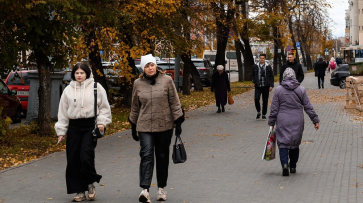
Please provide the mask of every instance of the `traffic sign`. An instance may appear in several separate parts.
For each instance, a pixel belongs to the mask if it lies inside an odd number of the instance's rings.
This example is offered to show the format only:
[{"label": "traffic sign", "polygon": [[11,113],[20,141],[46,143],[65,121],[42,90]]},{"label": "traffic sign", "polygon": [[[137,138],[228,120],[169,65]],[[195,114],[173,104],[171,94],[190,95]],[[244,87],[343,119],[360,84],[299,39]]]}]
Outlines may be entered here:
[{"label": "traffic sign", "polygon": [[327,48],[325,48],[325,52],[329,52],[329,49]]},{"label": "traffic sign", "polygon": [[296,46],[299,51],[300,48],[300,42],[296,42]]},{"label": "traffic sign", "polygon": [[290,51],[291,49],[290,45],[289,47],[288,45],[286,48],[286,51]]}]

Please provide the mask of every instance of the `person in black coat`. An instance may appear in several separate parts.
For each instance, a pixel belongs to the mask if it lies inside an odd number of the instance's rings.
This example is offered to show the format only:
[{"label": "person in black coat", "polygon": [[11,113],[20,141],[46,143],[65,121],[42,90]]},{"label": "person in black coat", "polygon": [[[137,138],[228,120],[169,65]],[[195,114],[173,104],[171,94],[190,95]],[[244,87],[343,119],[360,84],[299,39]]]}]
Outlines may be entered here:
[{"label": "person in black coat", "polygon": [[314,69],[315,73],[315,76],[318,77],[318,86],[320,90],[321,86],[324,90],[324,80],[325,72],[327,67],[325,61],[324,63],[323,58],[319,58],[319,60],[315,65]]},{"label": "person in black coat", "polygon": [[266,54],[260,54],[259,59],[259,63],[254,65],[253,67],[252,76],[252,81],[255,85],[255,105],[257,112],[256,120],[257,118],[258,120],[261,116],[261,108],[260,103],[261,93],[262,95],[263,104],[262,113],[262,119],[266,119],[266,117],[268,102],[269,93],[272,89],[274,86],[274,76],[273,71],[271,66],[266,64],[265,62],[266,56]]},{"label": "person in black coat", "polygon": [[218,108],[217,114],[218,113],[225,112],[225,110],[224,106],[226,105],[227,101],[227,90],[229,94],[230,90],[231,92],[230,85],[230,84],[227,73],[224,71],[224,67],[222,65],[218,65],[217,67],[217,71],[213,73],[212,80],[211,88],[211,92],[214,92],[216,100],[216,105]]},{"label": "person in black coat", "polygon": [[295,72],[296,76],[296,78],[300,84],[304,79],[304,73],[301,64],[299,62],[295,61],[294,53],[288,53],[288,59],[287,63],[282,66],[282,70],[280,72],[280,79],[279,77],[280,84],[281,84],[283,77],[283,73],[288,67],[292,68]]}]

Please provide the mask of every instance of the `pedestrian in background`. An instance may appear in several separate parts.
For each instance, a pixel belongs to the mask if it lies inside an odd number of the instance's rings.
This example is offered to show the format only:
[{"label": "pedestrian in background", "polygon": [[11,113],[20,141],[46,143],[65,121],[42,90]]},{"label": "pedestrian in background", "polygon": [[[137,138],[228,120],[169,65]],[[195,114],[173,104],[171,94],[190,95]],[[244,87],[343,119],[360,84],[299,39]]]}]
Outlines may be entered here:
[{"label": "pedestrian in background", "polygon": [[132,97],[131,110],[129,120],[132,126],[132,136],[135,141],[140,141],[140,154],[141,160],[139,174],[141,191],[139,198],[139,202],[151,202],[149,192],[150,187],[153,175],[154,163],[154,153],[156,160],[156,173],[158,190],[157,195],[157,201],[166,201],[166,192],[164,188],[167,186],[169,159],[169,149],[174,127],[176,128],[175,133],[179,137],[182,131],[181,126],[184,120],[184,115],[174,83],[171,77],[167,75],[161,70],[157,69],[155,58],[150,54],[141,57],[141,62],[140,64],[144,71],[134,83]]},{"label": "pedestrian in background", "polygon": [[218,65],[217,67],[217,71],[213,73],[212,77],[211,92],[214,92],[216,101],[216,105],[218,109],[217,113],[225,112],[225,106],[227,103],[227,91],[229,94],[231,90],[230,88],[230,84],[227,73],[224,71],[224,67],[222,65]]},{"label": "pedestrian in background", "polygon": [[315,75],[318,79],[318,87],[320,90],[321,86],[324,90],[324,81],[325,73],[327,68],[326,64],[323,60],[323,58],[319,58],[319,61],[315,64],[314,71],[315,71]]},{"label": "pedestrian in background", "polygon": [[296,167],[299,157],[299,146],[301,143],[304,127],[304,119],[303,110],[307,113],[313,123],[316,130],[319,128],[319,123],[320,121],[307,95],[304,87],[300,86],[300,83],[296,80],[295,71],[288,67],[283,74],[283,79],[280,86],[276,88],[272,102],[268,125],[273,128],[276,123],[275,133],[279,150],[283,176],[289,176],[289,171],[288,167],[290,167],[290,173],[296,173]]},{"label": "pedestrian in background", "polygon": [[255,85],[255,107],[257,111],[257,114],[256,119],[260,119],[261,115],[261,108],[260,103],[261,93],[263,102],[262,107],[262,119],[266,119],[267,108],[268,104],[269,92],[273,89],[274,85],[274,76],[273,71],[271,66],[266,64],[265,62],[266,56],[266,54],[260,54],[259,59],[259,63],[258,63],[253,66],[252,75],[252,81]]},{"label": "pedestrian in background", "polygon": [[336,62],[334,58],[335,57],[331,57],[331,58],[328,64],[328,69],[331,73],[333,71],[338,67]]},{"label": "pedestrian in background", "polygon": [[[88,200],[96,200],[96,192],[94,182],[99,183],[102,176],[97,173],[95,167],[95,150],[97,143],[97,139],[95,140],[92,132],[95,127],[94,98],[94,80],[90,69],[86,63],[77,63],[74,67],[71,73],[71,82],[63,91],[60,101],[58,113],[58,121],[55,125],[55,129],[58,136],[58,142],[61,142],[67,135],[66,146],[67,163],[66,174],[67,194],[77,193],[73,200],[77,202],[86,200],[85,191],[88,191]],[[102,134],[106,126],[111,123],[111,111],[106,92],[101,84],[97,83],[97,126]]]},{"label": "pedestrian in background", "polygon": [[299,83],[303,83],[302,82],[304,79],[304,73],[301,64],[296,60],[295,59],[294,53],[288,53],[288,59],[287,63],[285,63],[282,67],[281,71],[280,72],[280,79],[279,77],[280,85],[283,79],[283,73],[287,67],[292,68],[295,72],[296,78]]}]

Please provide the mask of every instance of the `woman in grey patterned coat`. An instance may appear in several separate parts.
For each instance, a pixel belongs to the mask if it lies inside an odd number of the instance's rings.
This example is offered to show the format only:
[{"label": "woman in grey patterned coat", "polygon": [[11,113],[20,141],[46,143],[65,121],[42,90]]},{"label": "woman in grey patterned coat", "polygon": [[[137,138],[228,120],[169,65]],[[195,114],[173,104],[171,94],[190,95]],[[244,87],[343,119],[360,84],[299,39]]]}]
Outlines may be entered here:
[{"label": "woman in grey patterned coat", "polygon": [[141,67],[145,70],[139,79],[135,80],[133,88],[131,110],[129,120],[132,126],[132,136],[135,141],[140,141],[140,154],[141,160],[139,173],[140,181],[140,187],[143,189],[139,197],[139,202],[150,202],[149,190],[153,176],[154,162],[154,153],[156,160],[156,167],[158,191],[157,201],[166,201],[166,192],[163,188],[167,185],[169,158],[169,149],[174,127],[176,128],[175,133],[179,137],[182,131],[181,125],[184,120],[184,115],[174,83],[171,77],[165,74],[160,70],[157,69],[155,58],[150,54],[141,57]]},{"label": "woman in grey patterned coat", "polygon": [[287,67],[283,74],[283,79],[280,86],[276,88],[272,101],[270,114],[268,123],[272,128],[276,123],[276,131],[275,131],[280,154],[280,159],[283,169],[282,176],[289,176],[288,162],[290,157],[290,162],[289,164],[291,173],[296,173],[296,163],[298,162],[299,154],[299,146],[301,142],[304,128],[304,118],[303,109],[308,114],[316,130],[319,128],[319,123],[320,121],[307,95],[304,87],[300,86],[300,84],[296,79],[294,70]]}]

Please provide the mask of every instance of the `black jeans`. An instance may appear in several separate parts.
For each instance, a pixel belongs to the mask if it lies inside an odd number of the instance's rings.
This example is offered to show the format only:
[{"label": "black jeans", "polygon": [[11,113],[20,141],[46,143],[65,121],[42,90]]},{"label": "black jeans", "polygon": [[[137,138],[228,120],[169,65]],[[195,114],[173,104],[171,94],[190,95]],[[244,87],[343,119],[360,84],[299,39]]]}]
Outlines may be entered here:
[{"label": "black jeans", "polygon": [[148,189],[150,187],[152,179],[154,166],[154,152],[156,159],[156,171],[157,181],[158,187],[164,188],[167,184],[168,173],[169,159],[169,152],[170,152],[169,148],[171,143],[171,139],[173,134],[173,129],[162,132],[139,132],[141,150],[140,151],[141,162],[140,165],[140,175],[139,173],[140,181],[140,187],[144,189]]},{"label": "black jeans", "polygon": [[269,92],[269,87],[267,86],[263,87],[255,87],[255,106],[258,113],[259,111],[260,113],[261,109],[260,103],[261,93],[262,95],[263,104],[262,115],[266,115],[267,111],[268,102]]},{"label": "black jeans", "polygon": [[[291,149],[283,148],[279,148],[280,157],[281,165],[288,164],[290,165],[290,168],[296,168],[296,165],[298,161],[299,157],[299,148]],[[289,159],[290,157],[290,163],[288,163]]]},{"label": "black jeans", "polygon": [[319,90],[321,87],[321,85],[324,86],[324,76],[318,76],[318,84]]},{"label": "black jeans", "polygon": [[67,193],[69,194],[83,192],[88,190],[88,184],[91,184],[95,182],[99,182],[102,177],[96,173],[94,158],[95,160],[95,154],[94,150],[97,144],[92,134],[92,130],[94,129],[94,118],[89,118],[85,119],[70,119],[69,126],[67,134],[66,147],[67,162],[66,177]]}]

